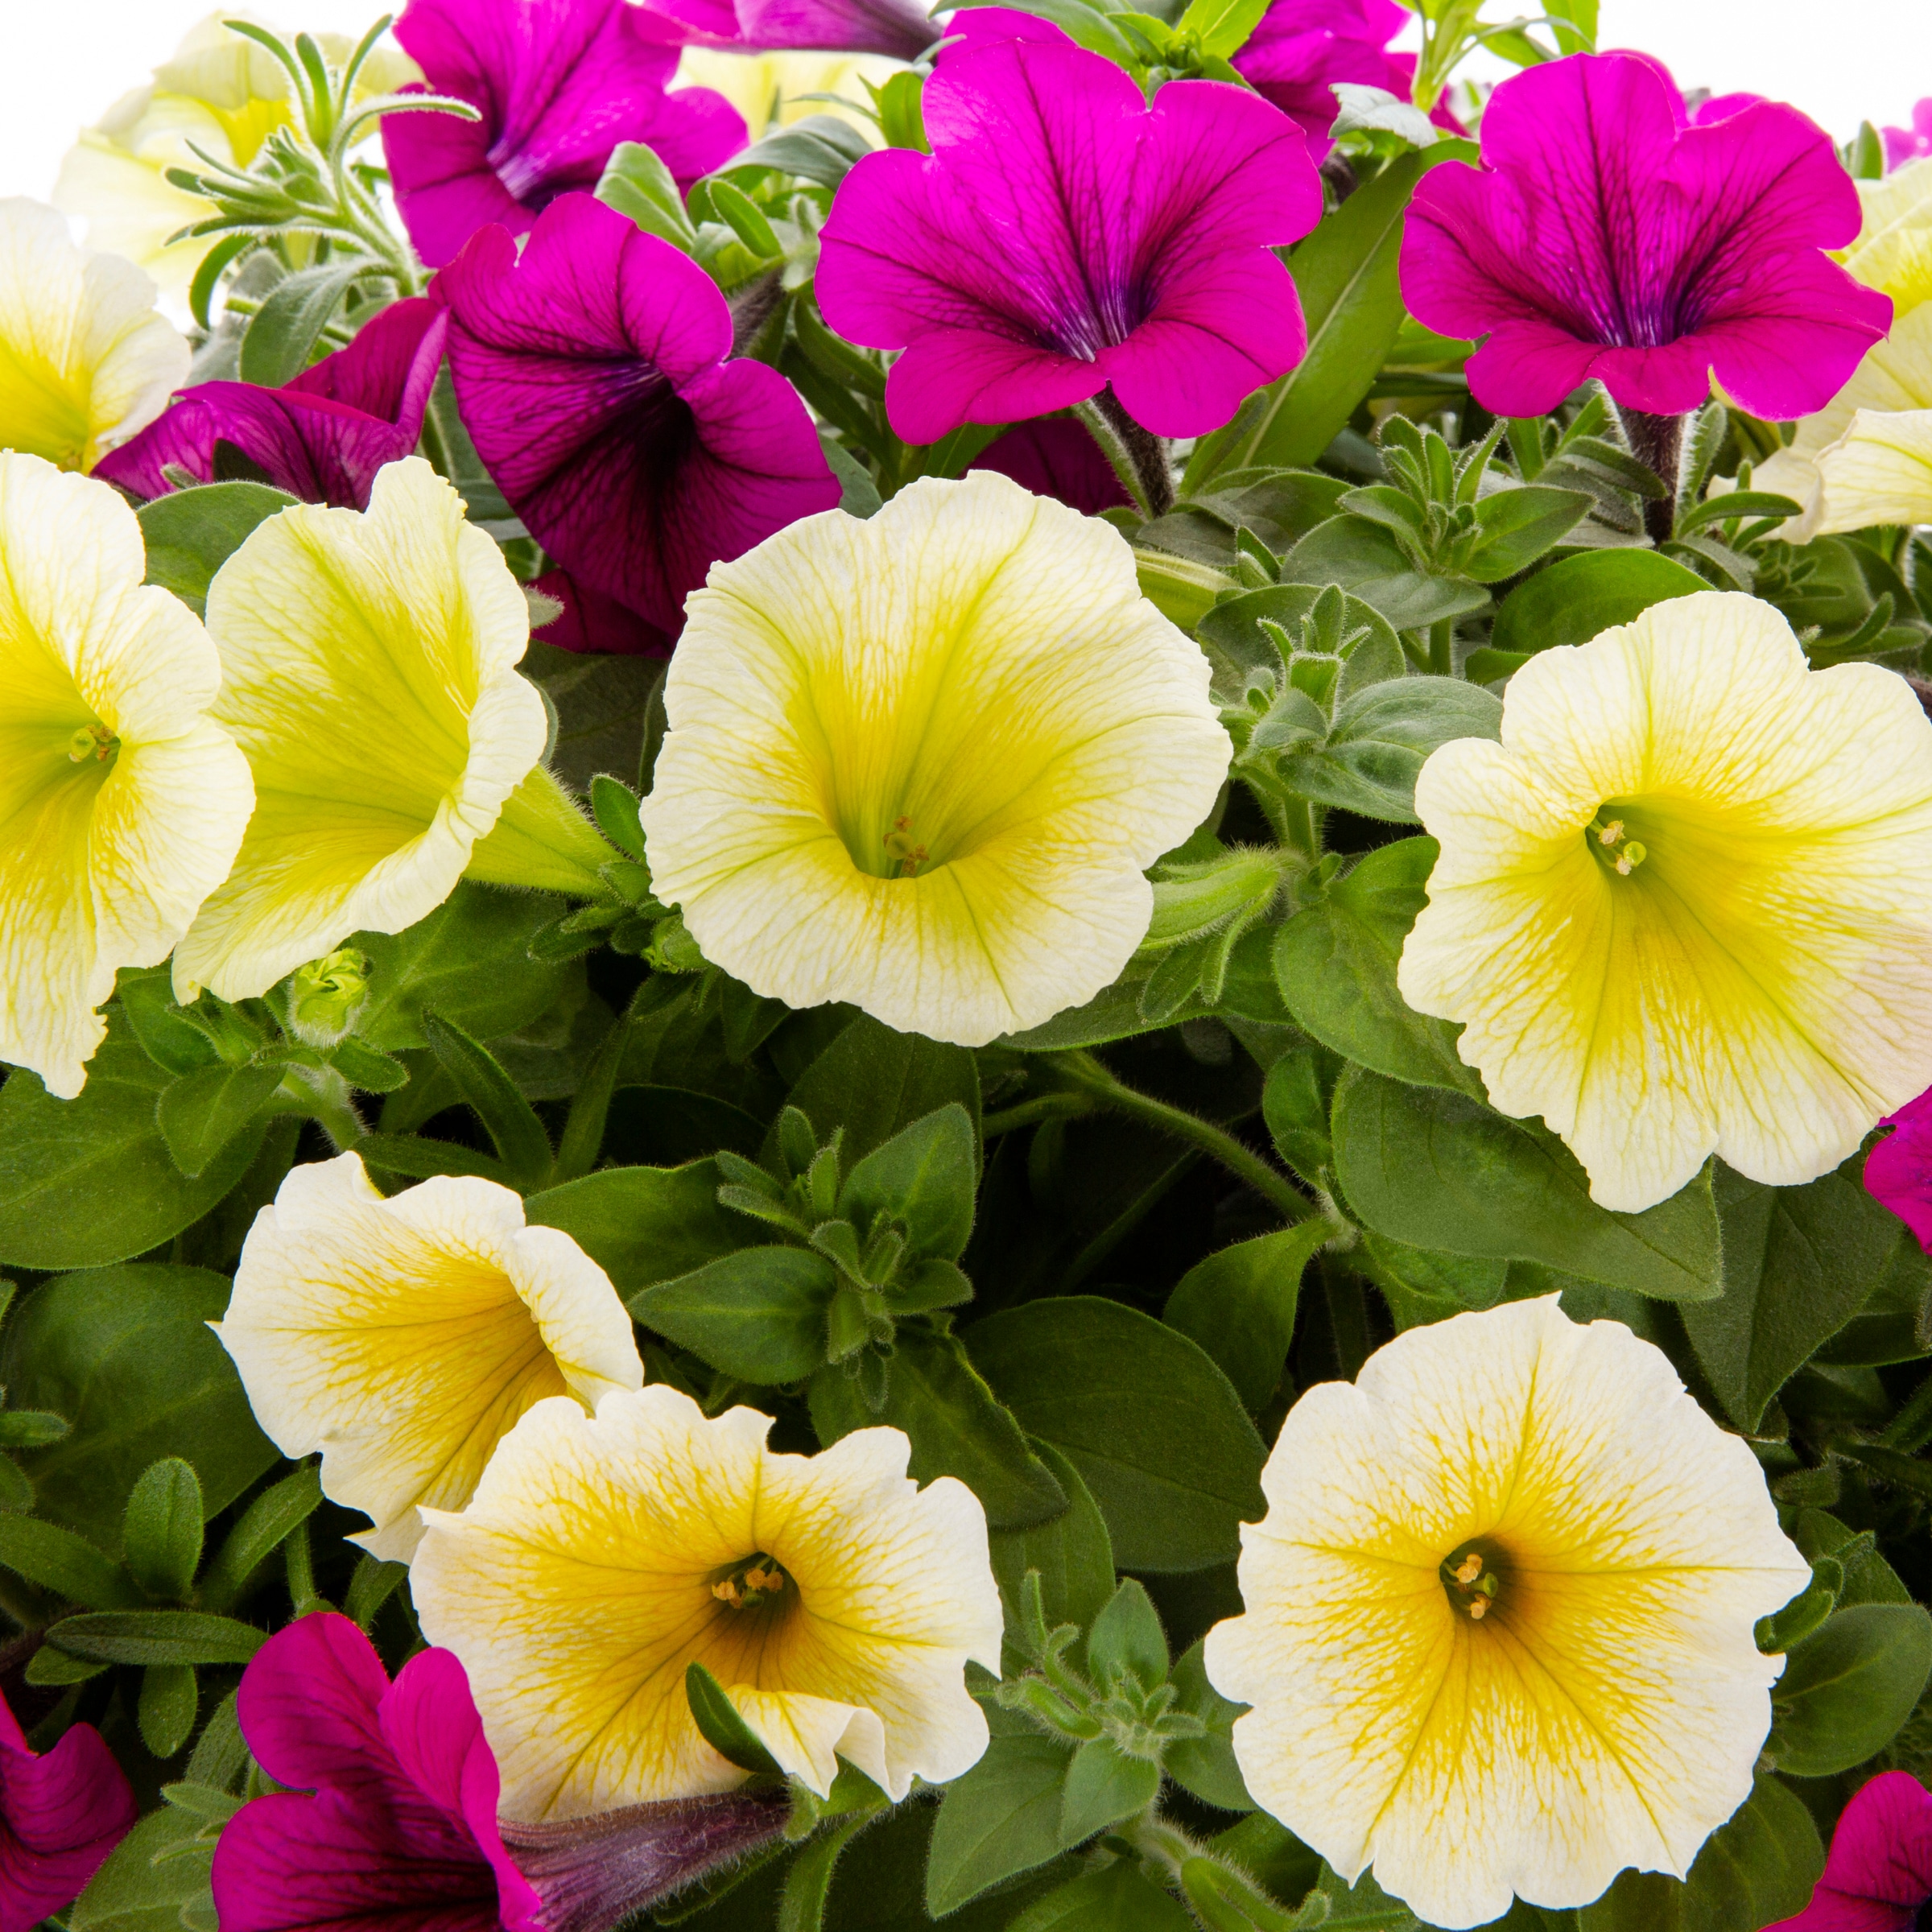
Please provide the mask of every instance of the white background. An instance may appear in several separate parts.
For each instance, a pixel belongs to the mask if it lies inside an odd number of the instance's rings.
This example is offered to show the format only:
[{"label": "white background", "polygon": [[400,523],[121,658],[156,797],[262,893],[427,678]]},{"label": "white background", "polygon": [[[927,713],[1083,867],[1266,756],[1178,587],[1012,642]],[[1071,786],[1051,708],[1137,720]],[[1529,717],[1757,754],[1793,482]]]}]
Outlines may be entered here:
[{"label": "white background", "polygon": [[[1904,125],[1915,98],[1932,95],[1932,0],[1602,0],[1602,44],[1641,47],[1666,60],[1684,86],[1758,93],[1795,102],[1844,139],[1863,118]],[[211,0],[0,0],[0,193],[46,196],[73,135],[169,55],[184,31],[208,10]],[[381,0],[253,0],[255,11],[300,27],[357,32],[381,10]],[[1534,14],[1538,7],[1520,0],[1516,10]]]}]

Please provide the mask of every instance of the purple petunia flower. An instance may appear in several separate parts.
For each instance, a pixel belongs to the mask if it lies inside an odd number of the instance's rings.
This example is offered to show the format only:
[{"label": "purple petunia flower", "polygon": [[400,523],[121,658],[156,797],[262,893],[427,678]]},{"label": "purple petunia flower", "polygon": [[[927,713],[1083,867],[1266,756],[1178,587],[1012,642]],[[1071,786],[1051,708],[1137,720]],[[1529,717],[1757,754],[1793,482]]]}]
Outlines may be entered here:
[{"label": "purple petunia flower", "polygon": [[1893,1770],[1874,1777],[1857,1791],[1839,1819],[1823,1873],[1803,1912],[1767,1928],[1767,1932],[1910,1932],[1921,1909],[1932,1901],[1932,1798],[1913,1776]]},{"label": "purple petunia flower", "polygon": [[1132,498],[1092,437],[1075,419],[1055,417],[1017,425],[995,439],[968,467],[1001,473],[1036,495],[1051,497],[1089,516],[1112,508],[1132,508]]},{"label": "purple petunia flower", "polygon": [[588,195],[564,196],[539,217],[521,255],[502,227],[485,228],[434,285],[452,315],[448,346],[460,414],[487,468],[532,534],[581,586],[615,599],[670,639],[682,628],[683,601],[716,561],[731,559],[800,517],[836,507],[841,497],[806,407],[778,372],[753,359],[726,361],[733,344],[731,312],[715,283],[683,253]]},{"label": "purple petunia flower", "polygon": [[1872,1150],[1865,1162],[1863,1182],[1868,1192],[1909,1225],[1923,1248],[1932,1254],[1932,1092],[1928,1092],[1878,1123],[1895,1130]]},{"label": "purple petunia flower", "polygon": [[395,303],[370,320],[347,345],[277,389],[240,382],[216,382],[185,390],[158,420],[97,463],[93,474],[151,499],[172,489],[163,465],[176,466],[204,482],[217,476],[220,444],[229,444],[278,486],[308,502],[364,510],[378,469],[414,452],[443,355],[448,317],[434,301],[418,297]]},{"label": "purple petunia flower", "polygon": [[646,0],[647,10],[666,18],[689,39],[718,46],[784,49],[820,49],[878,53],[907,60],[914,60],[942,36],[917,0]]},{"label": "purple petunia flower", "polygon": [[649,144],[683,184],[716,167],[746,144],[745,122],[720,94],[698,87],[666,93],[685,35],[663,19],[622,0],[410,0],[394,31],[424,71],[430,89],[469,101],[482,114],[475,123],[440,113],[392,114],[382,122],[382,140],[399,210],[419,256],[432,268],[447,264],[478,229],[495,222],[520,235],[559,193],[595,186],[616,145],[630,140]]},{"label": "purple petunia flower", "polygon": [[137,1804],[121,1768],[93,1725],[72,1725],[49,1752],[34,1753],[5,1699],[0,1697],[0,1932],[31,1932],[50,1913],[71,1904],[136,1820]]},{"label": "purple petunia flower", "polygon": [[1307,234],[1322,215],[1322,188],[1298,128],[1258,97],[1212,80],[1169,81],[1150,105],[1123,70],[1031,16],[985,7],[955,18],[961,43],[943,55],[922,98],[931,155],[894,149],[862,158],[840,185],[823,241],[816,291],[826,320],[853,341],[904,351],[888,375],[886,400],[891,426],[907,442],[928,444],[964,423],[1018,421],[1080,403],[1110,384],[1128,415],[1158,436],[1203,434],[1228,422],[1246,395],[1291,367],[1306,350],[1305,325],[1290,276],[1271,249]]},{"label": "purple petunia flower", "polygon": [[671,641],[663,631],[646,621],[617,600],[582,584],[568,571],[553,568],[534,579],[529,588],[559,605],[559,614],[531,632],[534,638],[552,646],[580,654],[669,655]]},{"label": "purple petunia flower", "polygon": [[1917,101],[1913,111],[1911,128],[1888,126],[1882,130],[1888,171],[1897,169],[1911,160],[1932,155],[1932,97]]},{"label": "purple petunia flower", "polygon": [[1620,406],[1655,415],[1681,415],[1708,399],[1712,375],[1728,396],[1758,416],[1785,420],[1823,408],[1890,324],[1890,300],[1856,283],[1823,251],[1851,243],[1861,225],[1858,194],[1827,135],[1795,109],[1769,102],[1747,107],[1707,126],[1689,126],[1678,91],[1660,66],[1641,56],[1577,55],[1523,72],[1498,87],[1483,118],[1481,169],[1453,162],[1431,171],[1418,186],[1407,220],[1400,266],[1403,295],[1417,320],[1447,336],[1488,337],[1467,365],[1473,394],[1496,415],[1531,415],[1550,410],[1589,377],[1600,378]]}]

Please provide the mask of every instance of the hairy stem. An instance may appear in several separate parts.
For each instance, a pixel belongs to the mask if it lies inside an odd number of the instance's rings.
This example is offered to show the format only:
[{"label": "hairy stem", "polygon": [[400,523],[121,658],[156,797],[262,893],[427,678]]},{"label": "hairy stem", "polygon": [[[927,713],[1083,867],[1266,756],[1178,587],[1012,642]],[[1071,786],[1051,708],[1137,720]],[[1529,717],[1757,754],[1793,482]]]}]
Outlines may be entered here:
[{"label": "hairy stem", "polygon": [[1087,426],[1142,513],[1150,520],[1166,514],[1173,506],[1174,494],[1166,442],[1131,419],[1109,387],[1078,407],[1075,412]]},{"label": "hairy stem", "polygon": [[1654,543],[1661,543],[1670,537],[1674,526],[1675,500],[1680,470],[1685,417],[1675,415],[1661,415],[1624,409],[1622,419],[1633,455],[1655,473],[1666,486],[1664,497],[1644,501],[1643,510],[1645,530]]}]

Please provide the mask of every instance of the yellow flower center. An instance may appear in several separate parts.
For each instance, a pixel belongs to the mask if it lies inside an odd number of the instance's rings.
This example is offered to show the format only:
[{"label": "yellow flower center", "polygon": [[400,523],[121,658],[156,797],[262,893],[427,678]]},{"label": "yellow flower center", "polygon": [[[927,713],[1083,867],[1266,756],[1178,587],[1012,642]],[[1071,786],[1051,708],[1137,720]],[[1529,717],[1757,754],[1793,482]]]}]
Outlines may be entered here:
[{"label": "yellow flower center", "polygon": [[119,749],[120,740],[105,724],[97,722],[76,728],[68,741],[67,752],[69,761],[78,765],[88,762],[105,763],[111,761]]},{"label": "yellow flower center", "polygon": [[910,816],[902,815],[895,819],[892,829],[886,834],[883,843],[888,858],[895,864],[898,877],[916,877],[919,866],[929,861],[928,848],[916,840]]},{"label": "yellow flower center", "polygon": [[1633,836],[1625,816],[1609,816],[1610,807],[1601,807],[1586,830],[1586,835],[1598,859],[1618,875],[1628,878],[1649,857],[1646,846]]},{"label": "yellow flower center", "polygon": [[1496,1608],[1512,1567],[1505,1553],[1492,1539],[1480,1537],[1459,1546],[1443,1558],[1438,1572],[1452,1609],[1472,1623],[1480,1623]]},{"label": "yellow flower center", "polygon": [[714,1575],[709,1583],[711,1596],[733,1612],[772,1611],[782,1608],[796,1592],[787,1574],[774,1559],[762,1552],[756,1552]]}]

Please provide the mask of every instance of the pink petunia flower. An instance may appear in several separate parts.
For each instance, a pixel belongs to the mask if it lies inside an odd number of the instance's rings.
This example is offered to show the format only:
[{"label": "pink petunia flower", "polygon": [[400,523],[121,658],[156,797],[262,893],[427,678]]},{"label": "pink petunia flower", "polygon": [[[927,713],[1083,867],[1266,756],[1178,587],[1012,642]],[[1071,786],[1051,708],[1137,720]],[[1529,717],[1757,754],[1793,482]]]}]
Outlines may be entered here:
[{"label": "pink petunia flower", "polygon": [[1928,1092],[1878,1123],[1895,1129],[1867,1156],[1863,1178],[1866,1191],[1909,1225],[1923,1248],[1932,1254],[1932,1092]]},{"label": "pink petunia flower", "polygon": [[1790,419],[1823,408],[1890,325],[1889,299],[1857,283],[1823,251],[1851,243],[1861,225],[1859,197],[1827,135],[1793,108],[1762,102],[1693,127],[1667,72],[1646,57],[1616,54],[1571,56],[1521,72],[1496,89],[1482,122],[1482,168],[1453,163],[1435,169],[1418,184],[1406,224],[1400,272],[1406,302],[1419,322],[1447,336],[1488,338],[1467,366],[1474,396],[1496,415],[1532,415],[1552,409],[1587,378],[1598,378],[1624,408],[1658,415],[1683,415],[1708,399],[1712,378],[1742,407],[1769,419]]},{"label": "pink petunia flower", "polygon": [[1872,1778],[1854,1796],[1839,1819],[1823,1873],[1803,1912],[1766,1929],[1766,1932],[1911,1932],[1921,1909],[1932,1901],[1932,1796],[1909,1774],[1894,1771]]},{"label": "pink petunia flower", "polygon": [[150,499],[172,489],[163,466],[177,466],[203,482],[214,480],[220,444],[229,444],[278,486],[308,502],[365,510],[377,471],[415,451],[444,351],[448,317],[436,302],[418,297],[394,303],[369,321],[347,345],[277,389],[242,382],[212,382],[184,390],[158,420],[97,463],[93,474]]},{"label": "pink petunia flower", "polygon": [[93,1726],[84,1724],[70,1726],[50,1752],[35,1755],[4,1698],[0,1698],[0,1932],[31,1932],[49,1913],[66,1907],[85,1889],[93,1874],[135,1822],[138,1806],[118,1762]]},{"label": "pink petunia flower", "polygon": [[956,18],[961,39],[942,56],[923,97],[931,155],[894,149],[862,158],[840,185],[823,241],[815,289],[826,320],[854,342],[905,351],[890,371],[886,396],[891,426],[907,442],[929,444],[964,423],[1018,421],[1082,402],[1110,385],[1130,417],[1158,436],[1203,434],[1227,423],[1247,394],[1291,368],[1306,350],[1305,324],[1290,277],[1272,250],[1307,233],[1322,214],[1321,184],[1294,123],[1256,96],[1215,81],[1170,81],[1150,105],[1125,71],[1033,17],[988,7]]},{"label": "pink petunia flower", "polygon": [[877,53],[907,60],[914,60],[940,38],[940,31],[917,0],[642,0],[648,10],[664,17],[691,41],[719,46],[786,49],[819,49]]},{"label": "pink petunia flower", "polygon": [[1887,126],[1882,130],[1888,171],[1897,169],[1909,161],[1932,155],[1932,97],[1918,101],[1913,110],[1911,128]]},{"label": "pink petunia flower", "polygon": [[595,187],[615,147],[626,140],[650,145],[682,184],[716,168],[746,144],[742,118],[720,94],[701,87],[665,91],[676,67],[683,32],[626,0],[410,0],[394,31],[424,71],[429,89],[468,100],[482,115],[474,123],[440,113],[394,113],[382,122],[382,141],[399,211],[419,256],[432,268],[446,265],[481,227],[495,222],[520,235],[558,195]]},{"label": "pink petunia flower", "polygon": [[1132,498],[1092,436],[1078,421],[1065,417],[1054,417],[1017,425],[997,437],[968,465],[969,469],[993,471],[1007,476],[1036,495],[1051,497],[1091,516],[1112,508],[1132,508]]},{"label": "pink petunia flower", "polygon": [[[683,601],[717,561],[731,559],[801,517],[836,507],[841,496],[805,405],[778,371],[754,359],[732,359],[732,313],[714,281],[679,250],[586,194],[562,197],[539,217],[522,253],[502,226],[486,226],[438,278],[432,292],[450,308],[449,357],[460,415],[486,467],[528,528],[582,589],[614,599],[661,634],[660,650],[682,629]],[[593,609],[585,621],[607,630]]]}]

